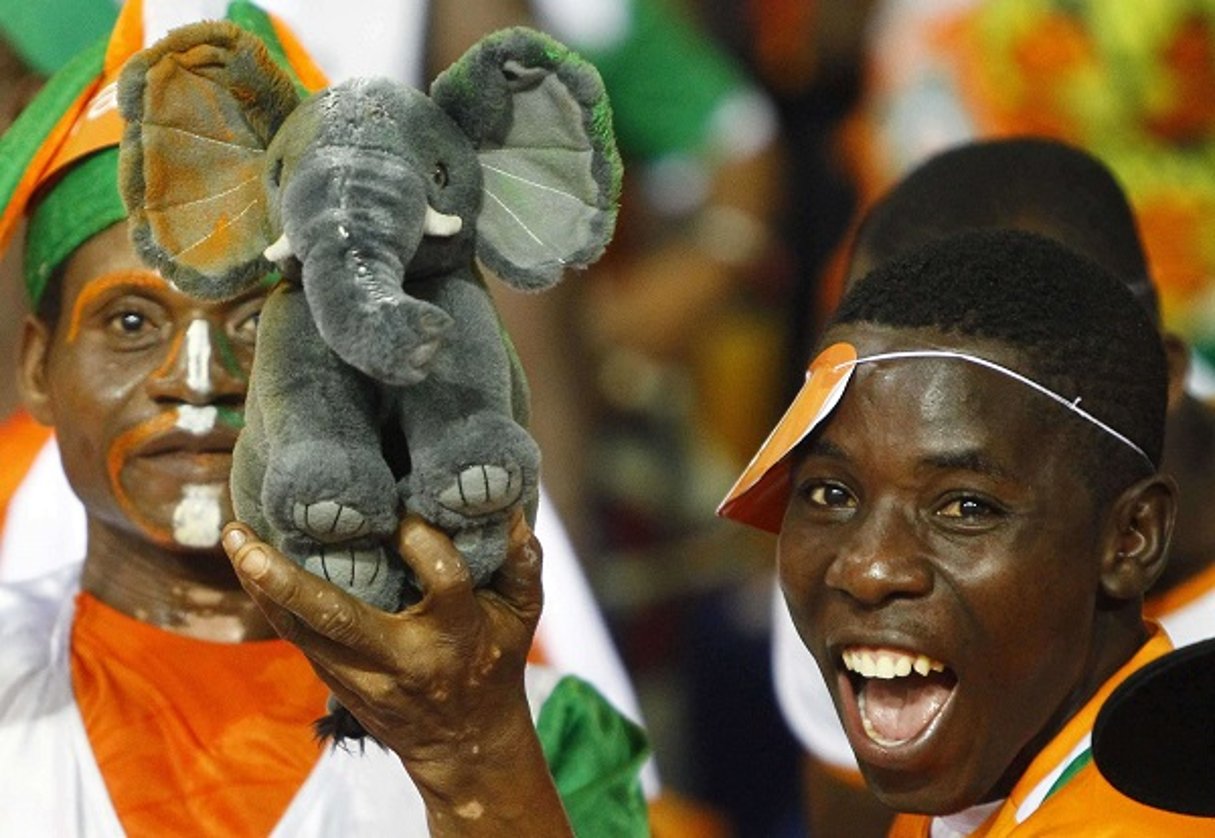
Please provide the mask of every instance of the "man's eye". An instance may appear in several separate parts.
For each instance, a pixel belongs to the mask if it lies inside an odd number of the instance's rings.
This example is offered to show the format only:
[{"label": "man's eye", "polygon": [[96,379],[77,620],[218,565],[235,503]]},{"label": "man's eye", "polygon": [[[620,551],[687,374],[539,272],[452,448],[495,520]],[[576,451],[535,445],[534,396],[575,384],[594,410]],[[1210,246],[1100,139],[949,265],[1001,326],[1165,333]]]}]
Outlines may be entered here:
[{"label": "man's eye", "polygon": [[961,519],[974,519],[998,515],[999,511],[994,505],[978,499],[969,497],[964,497],[952,500],[939,509],[937,514],[943,517]]},{"label": "man's eye", "polygon": [[807,486],[803,489],[803,493],[808,502],[816,506],[832,508],[855,508],[856,500],[848,490],[836,484],[828,483],[820,483]]},{"label": "man's eye", "polygon": [[115,315],[111,320],[111,329],[124,335],[139,335],[151,327],[147,317],[136,311],[125,311]]},{"label": "man's eye", "polygon": [[257,331],[260,320],[260,310],[243,320],[235,327],[234,336],[237,340],[248,345],[253,345],[256,341]]}]

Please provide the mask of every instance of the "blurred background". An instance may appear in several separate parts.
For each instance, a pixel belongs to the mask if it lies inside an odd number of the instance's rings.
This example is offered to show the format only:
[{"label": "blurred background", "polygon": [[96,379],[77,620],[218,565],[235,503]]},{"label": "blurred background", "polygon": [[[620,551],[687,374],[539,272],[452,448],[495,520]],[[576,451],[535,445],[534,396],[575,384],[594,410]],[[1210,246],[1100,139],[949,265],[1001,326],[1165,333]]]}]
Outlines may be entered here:
[{"label": "blurred background", "polygon": [[[341,5],[348,32],[328,31],[335,53],[317,60],[351,74],[389,73],[422,85],[482,34],[507,23],[524,22],[549,31],[598,65],[611,96],[627,175],[616,239],[600,264],[536,298],[502,290],[498,301],[530,376],[547,493],[564,524],[640,700],[664,785],[687,806],[660,835],[802,836],[811,834],[802,788],[802,750],[782,720],[772,685],[770,639],[774,584],[773,539],[715,519],[713,511],[801,381],[810,348],[838,292],[849,237],[859,213],[910,167],[943,148],[974,137],[1042,133],[1088,149],[1111,167],[1132,199],[1162,298],[1165,324],[1191,341],[1196,353],[1191,388],[1215,393],[1215,0],[1103,0],[434,0],[430,3],[355,0]],[[6,125],[45,75],[108,29],[118,7],[109,0],[0,0],[0,117]],[[13,359],[21,303],[11,252],[0,270],[0,355]],[[8,374],[0,385],[0,418],[16,408]]]}]

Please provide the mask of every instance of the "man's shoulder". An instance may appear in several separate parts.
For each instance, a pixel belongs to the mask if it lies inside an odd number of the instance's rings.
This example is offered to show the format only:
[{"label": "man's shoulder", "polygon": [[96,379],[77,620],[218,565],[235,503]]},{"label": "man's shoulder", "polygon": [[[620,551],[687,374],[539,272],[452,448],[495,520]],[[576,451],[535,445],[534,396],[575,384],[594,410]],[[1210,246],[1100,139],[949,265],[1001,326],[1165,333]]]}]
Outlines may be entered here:
[{"label": "man's shoulder", "polygon": [[35,669],[49,666],[54,658],[56,644],[67,640],[61,635],[65,629],[62,623],[78,588],[80,565],[71,565],[39,577],[19,582],[0,584],[0,624],[4,625],[5,651],[0,657],[0,690]]},{"label": "man's shoulder", "polygon": [[1090,762],[1056,793],[1050,797],[1034,815],[1034,826],[1046,830],[1056,830],[1051,834],[1079,834],[1101,836],[1153,836],[1208,835],[1215,834],[1215,824],[1209,819],[1189,817],[1149,807],[1127,797],[1111,786],[1100,773],[1095,764]]}]

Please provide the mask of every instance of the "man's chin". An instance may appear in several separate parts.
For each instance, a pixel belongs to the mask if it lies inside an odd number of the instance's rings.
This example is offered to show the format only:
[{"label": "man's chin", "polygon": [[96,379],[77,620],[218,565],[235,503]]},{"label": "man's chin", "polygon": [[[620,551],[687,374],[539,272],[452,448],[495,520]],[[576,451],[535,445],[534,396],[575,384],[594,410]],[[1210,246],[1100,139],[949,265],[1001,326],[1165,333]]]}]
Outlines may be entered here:
[{"label": "man's chin", "polygon": [[947,778],[919,775],[912,775],[875,768],[861,764],[861,772],[869,789],[882,804],[897,812],[935,816],[946,815],[961,811],[982,802],[978,795],[957,789],[956,783]]}]

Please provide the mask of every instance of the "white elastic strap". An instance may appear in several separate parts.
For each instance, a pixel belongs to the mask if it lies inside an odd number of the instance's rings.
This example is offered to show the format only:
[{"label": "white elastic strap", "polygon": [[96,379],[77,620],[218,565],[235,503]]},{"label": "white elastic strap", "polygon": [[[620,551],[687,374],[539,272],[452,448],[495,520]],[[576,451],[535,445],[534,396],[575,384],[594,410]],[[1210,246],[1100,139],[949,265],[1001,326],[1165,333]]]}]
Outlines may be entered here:
[{"label": "white elastic strap", "polygon": [[1038,383],[1012,370],[986,359],[958,352],[945,350],[909,350],[871,355],[837,365],[836,369],[879,361],[912,358],[954,358],[984,367],[1000,373],[1032,388],[1088,421],[1131,448],[1144,459],[1152,470],[1156,471],[1156,466],[1141,448],[1127,437],[1078,406],[1081,399],[1077,397],[1074,402],[1067,399]]}]

